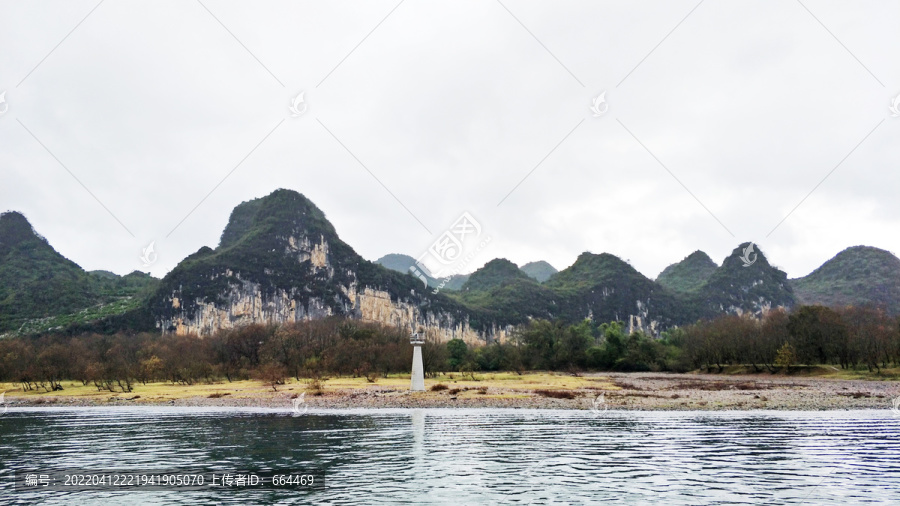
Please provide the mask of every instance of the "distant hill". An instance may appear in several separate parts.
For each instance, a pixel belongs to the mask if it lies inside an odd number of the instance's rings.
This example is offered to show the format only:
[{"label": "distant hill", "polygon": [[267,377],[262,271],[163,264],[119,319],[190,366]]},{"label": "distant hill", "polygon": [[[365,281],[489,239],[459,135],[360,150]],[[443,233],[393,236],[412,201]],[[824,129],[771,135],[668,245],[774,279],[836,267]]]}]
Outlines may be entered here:
[{"label": "distant hill", "polygon": [[900,315],[900,260],[890,252],[877,248],[865,246],[855,246],[843,250],[807,276],[791,280],[797,299],[804,304],[817,304],[831,306],[860,305],[870,305],[884,308],[891,315]]},{"label": "distant hill", "polygon": [[[412,256],[401,254],[387,254],[374,262],[399,273],[409,274],[411,266],[415,265],[416,261]],[[450,280],[445,283],[443,289],[448,290],[460,290],[463,285],[470,275],[463,274],[457,274],[450,277]],[[436,280],[430,276],[426,275],[428,282],[428,286],[432,289],[440,285],[443,280]]]},{"label": "distant hill", "polygon": [[409,272],[409,267],[415,264],[415,259],[409,255],[399,254],[387,254],[375,261],[377,263],[389,269],[403,273]]},{"label": "distant hill", "polygon": [[517,265],[506,259],[495,259],[490,261],[481,268],[472,273],[462,287],[462,292],[477,291],[483,291],[498,287],[505,283],[515,280],[522,280],[533,281],[525,272],[521,271]]},{"label": "distant hill", "polygon": [[656,279],[659,284],[673,291],[680,292],[690,292],[698,290],[710,277],[718,267],[706,253],[697,250],[681,261],[665,268]]},{"label": "distant hill", "polygon": [[537,282],[519,269],[517,265],[506,259],[493,259],[471,274],[456,297],[470,307],[479,309],[481,313],[492,321],[508,324],[518,324],[527,321],[529,317],[551,318],[554,313],[548,305],[554,296],[552,291],[541,287]]},{"label": "distant hill", "polygon": [[461,293],[460,299],[470,306],[477,307],[489,315],[506,315],[512,323],[522,323],[531,318],[560,319],[574,323],[590,317],[598,321],[625,321],[628,331],[639,330],[656,332],[667,326],[694,321],[699,315],[697,309],[639,273],[629,264],[611,254],[594,254],[586,252],[580,255],[573,265],[540,284],[515,268],[515,264],[503,259],[494,260],[473,274]]},{"label": "distant hill", "polygon": [[541,283],[548,280],[553,275],[559,271],[546,261],[535,261],[523,265],[520,268],[525,274]]},{"label": "distant hill", "polygon": [[624,320],[629,328],[635,330],[640,329],[654,331],[664,327],[683,324],[697,319],[700,315],[699,309],[692,302],[673,293],[646,277],[620,258],[607,253],[595,254],[585,252],[580,255],[573,265],[557,273],[542,285],[558,293],[563,312],[570,320],[581,314],[590,314],[598,321]]},{"label": "distant hill", "polygon": [[87,272],[92,276],[102,279],[115,279],[119,277],[119,276],[112,272],[104,270],[96,270]]}]

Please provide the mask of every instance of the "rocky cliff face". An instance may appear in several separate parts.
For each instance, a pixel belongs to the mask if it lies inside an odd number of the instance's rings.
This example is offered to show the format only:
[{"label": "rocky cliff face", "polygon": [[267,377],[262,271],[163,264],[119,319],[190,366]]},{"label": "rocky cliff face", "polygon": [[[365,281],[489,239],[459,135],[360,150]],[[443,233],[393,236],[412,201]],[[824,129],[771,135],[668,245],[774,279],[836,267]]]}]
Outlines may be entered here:
[{"label": "rocky cliff face", "polygon": [[320,210],[300,194],[280,189],[267,197],[246,203],[236,208],[217,250],[205,248],[187,258],[162,281],[151,307],[156,326],[162,332],[203,335],[248,324],[281,324],[338,315],[414,330],[421,325],[432,338],[443,341],[459,337],[472,345],[507,338],[508,328],[473,328],[470,324],[470,311],[440,295],[429,294],[408,275],[394,272],[364,260],[339,238]]},{"label": "rocky cliff face", "polygon": [[159,330],[180,334],[209,335],[221,329],[230,329],[250,324],[281,324],[338,315],[409,329],[424,328],[429,338],[444,342],[454,339],[461,339],[472,346],[495,340],[504,341],[509,337],[510,327],[493,327],[486,331],[474,330],[466,319],[457,319],[451,313],[423,311],[415,301],[415,293],[407,300],[394,300],[389,292],[368,287],[360,289],[354,284],[344,290],[346,299],[339,308],[313,296],[304,304],[298,302],[294,293],[279,289],[272,293],[264,294],[259,283],[243,280],[237,284],[232,284],[224,298],[225,304],[195,300],[190,311],[181,311],[180,293],[176,292],[169,298],[174,313],[156,320]]}]

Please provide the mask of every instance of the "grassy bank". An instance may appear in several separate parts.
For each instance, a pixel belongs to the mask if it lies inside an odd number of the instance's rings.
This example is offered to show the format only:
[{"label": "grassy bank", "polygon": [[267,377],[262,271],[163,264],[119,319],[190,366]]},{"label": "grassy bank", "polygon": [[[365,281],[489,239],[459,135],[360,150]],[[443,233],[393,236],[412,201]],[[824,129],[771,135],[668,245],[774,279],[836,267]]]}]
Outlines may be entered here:
[{"label": "grassy bank", "polygon": [[[319,388],[309,380],[290,380],[273,390],[271,385],[256,380],[224,381],[186,385],[167,383],[136,383],[131,392],[99,390],[91,384],[86,386],[79,382],[62,382],[64,390],[47,392],[43,388],[24,392],[20,384],[0,383],[0,389],[5,392],[7,400],[21,400],[31,403],[40,403],[41,398],[70,399],[81,401],[105,402],[111,399],[130,400],[153,403],[165,403],[169,401],[191,398],[264,398],[283,397],[285,393],[298,394],[305,392],[309,395],[319,396],[348,391],[372,390],[379,391],[402,391],[410,389],[410,375],[392,375],[370,382],[362,377],[345,377],[323,378],[319,383]],[[502,372],[472,375],[448,374],[426,379],[426,385],[429,389],[436,384],[447,386],[446,391],[459,390],[457,394],[462,396],[485,395],[480,391],[504,391],[506,396],[518,394],[529,395],[538,391],[617,390],[617,386],[606,377],[598,376],[577,376],[544,372],[519,374]],[[440,394],[443,390],[430,390],[422,395]]]},{"label": "grassy bank", "polygon": [[448,374],[426,379],[426,392],[409,392],[410,375],[393,375],[370,382],[363,377],[335,377],[318,380],[290,380],[273,390],[272,385],[257,380],[225,381],[187,385],[164,383],[135,384],[132,392],[98,390],[92,385],[63,381],[63,391],[47,392],[41,389],[24,392],[19,384],[0,383],[7,404],[14,406],[54,405],[73,406],[146,405],[264,407],[291,409],[292,399],[303,396],[305,405],[314,408],[457,408],[597,409],[598,405],[604,410],[753,410],[890,409],[893,399],[900,396],[900,385],[895,381],[898,370],[888,370],[878,373],[863,371],[842,371],[827,367],[794,368],[788,374],[748,373],[746,368],[731,367],[718,374],[691,373],[683,374],[649,373],[594,373],[578,375],[551,372]]}]

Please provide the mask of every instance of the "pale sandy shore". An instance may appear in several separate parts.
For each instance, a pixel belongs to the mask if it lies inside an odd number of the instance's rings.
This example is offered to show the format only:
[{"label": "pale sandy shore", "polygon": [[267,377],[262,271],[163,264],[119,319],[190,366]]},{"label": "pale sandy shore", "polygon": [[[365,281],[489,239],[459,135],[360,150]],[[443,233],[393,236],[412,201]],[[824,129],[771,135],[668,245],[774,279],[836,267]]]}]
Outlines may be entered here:
[{"label": "pale sandy shore", "polygon": [[446,390],[413,393],[395,385],[366,385],[356,388],[327,388],[320,395],[299,385],[275,392],[261,389],[248,393],[226,393],[221,396],[184,396],[172,399],[143,395],[139,391],[88,397],[47,394],[36,396],[6,396],[8,406],[101,406],[150,405],[211,407],[216,406],[280,408],[289,410],[296,404],[312,409],[407,408],[490,408],[616,410],[809,410],[891,409],[895,398],[900,397],[900,382],[791,377],[763,374],[753,375],[675,374],[653,373],[599,373],[580,376],[579,386],[547,389],[515,384],[498,386],[490,382],[480,386],[449,385]]}]

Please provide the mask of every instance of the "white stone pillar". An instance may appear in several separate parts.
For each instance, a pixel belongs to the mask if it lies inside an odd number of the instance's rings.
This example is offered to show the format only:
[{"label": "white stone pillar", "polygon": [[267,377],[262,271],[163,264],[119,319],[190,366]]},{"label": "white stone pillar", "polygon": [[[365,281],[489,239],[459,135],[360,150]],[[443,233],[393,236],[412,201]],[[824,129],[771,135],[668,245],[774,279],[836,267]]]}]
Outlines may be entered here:
[{"label": "white stone pillar", "polygon": [[424,371],[422,355],[422,344],[414,343],[414,350],[412,367],[411,384],[410,391],[425,391],[424,378]]}]

